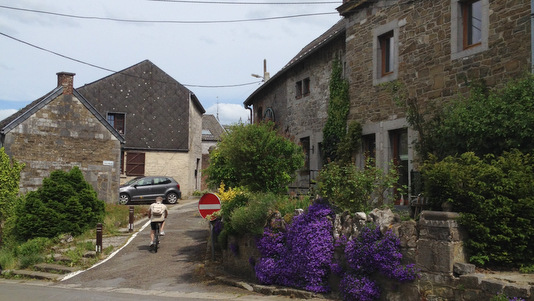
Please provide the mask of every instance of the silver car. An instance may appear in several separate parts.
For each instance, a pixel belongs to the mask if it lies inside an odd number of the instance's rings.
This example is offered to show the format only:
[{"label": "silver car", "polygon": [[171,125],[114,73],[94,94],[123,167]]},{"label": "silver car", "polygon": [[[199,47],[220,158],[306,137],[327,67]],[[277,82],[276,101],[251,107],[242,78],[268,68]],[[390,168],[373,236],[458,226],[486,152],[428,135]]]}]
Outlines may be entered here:
[{"label": "silver car", "polygon": [[146,177],[138,177],[133,179],[122,185],[121,184],[120,191],[119,204],[127,204],[131,202],[152,202],[159,196],[163,197],[166,202],[170,204],[176,204],[181,197],[180,184],[171,177],[161,176],[148,176]]}]

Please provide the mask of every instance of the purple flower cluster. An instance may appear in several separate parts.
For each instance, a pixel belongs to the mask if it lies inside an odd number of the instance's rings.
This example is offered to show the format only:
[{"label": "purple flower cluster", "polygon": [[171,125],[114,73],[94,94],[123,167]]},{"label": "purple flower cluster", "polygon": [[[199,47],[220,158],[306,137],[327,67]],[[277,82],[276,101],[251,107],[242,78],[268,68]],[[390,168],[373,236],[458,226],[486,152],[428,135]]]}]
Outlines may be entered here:
[{"label": "purple flower cluster", "polygon": [[342,279],[340,283],[340,291],[345,301],[370,301],[378,299],[380,295],[379,287],[377,286],[375,282],[364,276],[362,277],[358,277],[353,274],[347,273]]},{"label": "purple flower cluster", "polygon": [[262,284],[278,284],[290,287],[300,288],[314,292],[328,292],[330,289],[327,284],[334,248],[333,243],[331,219],[334,213],[327,204],[317,202],[309,207],[307,213],[294,217],[293,221],[287,228],[287,232],[275,232],[268,228],[265,229],[264,234],[257,242],[257,246],[262,256],[255,265],[256,276]]},{"label": "purple flower cluster", "polygon": [[231,243],[229,246],[229,248],[235,256],[238,256],[239,252],[239,246],[235,243]]},{"label": "purple flower cluster", "polygon": [[222,232],[223,228],[223,223],[221,219],[219,218],[212,222],[213,229],[212,227],[212,229],[214,237],[216,237]]},{"label": "purple flower cluster", "polygon": [[362,229],[360,235],[355,239],[347,243],[345,250],[345,256],[349,270],[344,276],[340,284],[340,290],[344,296],[344,300],[374,300],[379,298],[378,286],[367,277],[373,273],[378,272],[392,279],[403,282],[411,281],[415,280],[418,272],[414,264],[401,265],[402,254],[400,252],[400,240],[389,230],[383,235],[378,226],[373,229],[367,227]]},{"label": "purple flower cluster", "polygon": [[403,282],[412,281],[417,277],[417,272],[414,265],[410,264],[405,266],[401,264],[402,255],[400,252],[400,240],[389,230],[383,235],[378,227],[372,229],[367,227],[362,229],[360,235],[355,239],[347,243],[345,254],[348,266],[353,270],[359,273],[369,274],[377,271],[388,277]]}]

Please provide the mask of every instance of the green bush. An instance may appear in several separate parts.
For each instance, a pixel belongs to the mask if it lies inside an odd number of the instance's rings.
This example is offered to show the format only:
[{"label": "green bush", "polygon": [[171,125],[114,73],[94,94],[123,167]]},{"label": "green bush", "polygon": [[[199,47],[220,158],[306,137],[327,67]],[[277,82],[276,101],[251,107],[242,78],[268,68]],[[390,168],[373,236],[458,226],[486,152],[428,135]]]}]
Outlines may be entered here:
[{"label": "green bush", "polygon": [[269,211],[274,207],[274,199],[270,199],[264,198],[260,199],[255,197],[251,199],[247,206],[236,208],[233,212],[231,216],[230,228],[232,229],[232,233],[240,235],[248,233],[255,235],[262,234]]},{"label": "green bush", "polygon": [[89,183],[85,181],[79,168],[75,167],[69,172],[59,170],[53,171],[48,178],[43,179],[43,184],[38,190],[29,192],[22,203],[17,209],[17,218],[15,230],[17,238],[21,241],[37,237],[44,237],[53,238],[63,233],[80,234],[85,230],[94,227],[96,223],[102,220],[105,212],[105,203],[97,198],[96,193]]},{"label": "green bush", "polygon": [[392,192],[393,185],[397,182],[398,176],[395,168],[391,167],[387,174],[383,170],[375,166],[372,161],[368,161],[365,168],[361,169],[353,164],[349,164],[335,162],[331,162],[323,167],[319,174],[318,181],[318,191],[321,196],[328,199],[333,204],[341,211],[357,212],[369,210],[373,206],[380,206],[387,202],[393,197]]},{"label": "green bush", "polygon": [[426,145],[430,148],[422,151],[433,153],[441,159],[449,155],[455,155],[467,152],[473,152],[478,156],[489,154],[501,155],[504,151],[509,151],[513,149],[518,149],[525,153],[530,152],[534,149],[534,91],[534,76],[530,75],[519,80],[508,83],[506,87],[500,90],[490,91],[482,84],[474,85],[468,98],[464,99],[459,99],[448,106],[429,124]]},{"label": "green bush", "polygon": [[208,178],[208,182],[211,187],[218,187],[222,182],[228,187],[244,187],[253,192],[286,192],[288,184],[294,179],[295,172],[304,165],[304,154],[302,148],[277,132],[273,122],[264,122],[259,124],[237,125],[232,126],[227,134],[225,134],[215,150],[210,153],[210,166],[204,171]]},{"label": "green bush", "polygon": [[4,269],[6,270],[15,268],[17,264],[17,260],[11,249],[6,248],[2,248],[1,250],[0,248],[0,266]]},{"label": "green bush", "polygon": [[458,157],[448,157],[439,162],[434,158],[424,164],[422,171],[425,181],[425,193],[432,205],[433,209],[439,208],[445,202],[452,204],[452,210],[460,213],[459,221],[470,235],[465,244],[469,252],[471,261],[480,265],[514,267],[522,265],[532,265],[534,261],[534,196],[534,158],[530,155],[515,150],[511,152],[504,152],[502,156],[487,155],[482,159],[471,153],[465,153]]},{"label": "green bush", "polygon": [[44,254],[47,249],[51,246],[52,242],[50,239],[41,237],[31,239],[15,248],[14,250],[14,254],[18,259],[18,266],[21,268],[26,268],[33,265],[44,261]]}]

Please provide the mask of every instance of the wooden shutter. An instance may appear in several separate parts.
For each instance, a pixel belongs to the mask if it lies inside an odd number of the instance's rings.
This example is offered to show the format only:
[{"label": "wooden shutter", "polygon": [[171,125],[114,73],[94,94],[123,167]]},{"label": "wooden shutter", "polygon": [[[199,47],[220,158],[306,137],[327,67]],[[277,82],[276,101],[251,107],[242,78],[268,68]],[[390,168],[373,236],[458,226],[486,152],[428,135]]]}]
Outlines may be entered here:
[{"label": "wooden shutter", "polygon": [[128,152],[126,156],[126,175],[129,176],[144,176],[145,166],[145,153],[135,152]]}]

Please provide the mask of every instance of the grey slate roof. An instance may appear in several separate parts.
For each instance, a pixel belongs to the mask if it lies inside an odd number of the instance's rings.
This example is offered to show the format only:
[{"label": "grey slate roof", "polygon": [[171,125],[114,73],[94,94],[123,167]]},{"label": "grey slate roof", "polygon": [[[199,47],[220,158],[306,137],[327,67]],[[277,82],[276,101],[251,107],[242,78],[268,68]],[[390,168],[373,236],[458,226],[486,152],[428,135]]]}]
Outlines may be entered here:
[{"label": "grey slate roof", "polygon": [[314,53],[333,39],[346,32],[345,31],[346,19],[342,19],[334,25],[324,33],[304,47],[298,54],[294,57],[278,72],[257,89],[244,101],[244,105],[248,106],[252,105],[255,96],[262,90],[268,87],[270,83],[274,82],[278,78],[289,70],[295,65],[310,55]]},{"label": "grey slate roof", "polygon": [[206,112],[194,94],[147,59],[137,64],[79,88],[77,90],[89,100],[102,116],[107,116],[108,113],[125,113],[125,130],[124,135],[126,139],[125,149],[152,150],[188,151],[189,145],[190,102],[202,114]]},{"label": "grey slate roof", "polygon": [[[0,122],[0,134],[5,134],[17,126],[39,110],[58,97],[63,94],[64,86],[59,86],[42,97],[34,101],[10,116],[1,121]],[[124,137],[113,128],[107,121],[78,91],[74,89],[73,94],[104,126],[123,144],[125,141]]]},{"label": "grey slate roof", "polygon": [[213,114],[204,114],[202,120],[202,141],[219,141],[222,135],[225,131],[225,130]]}]

